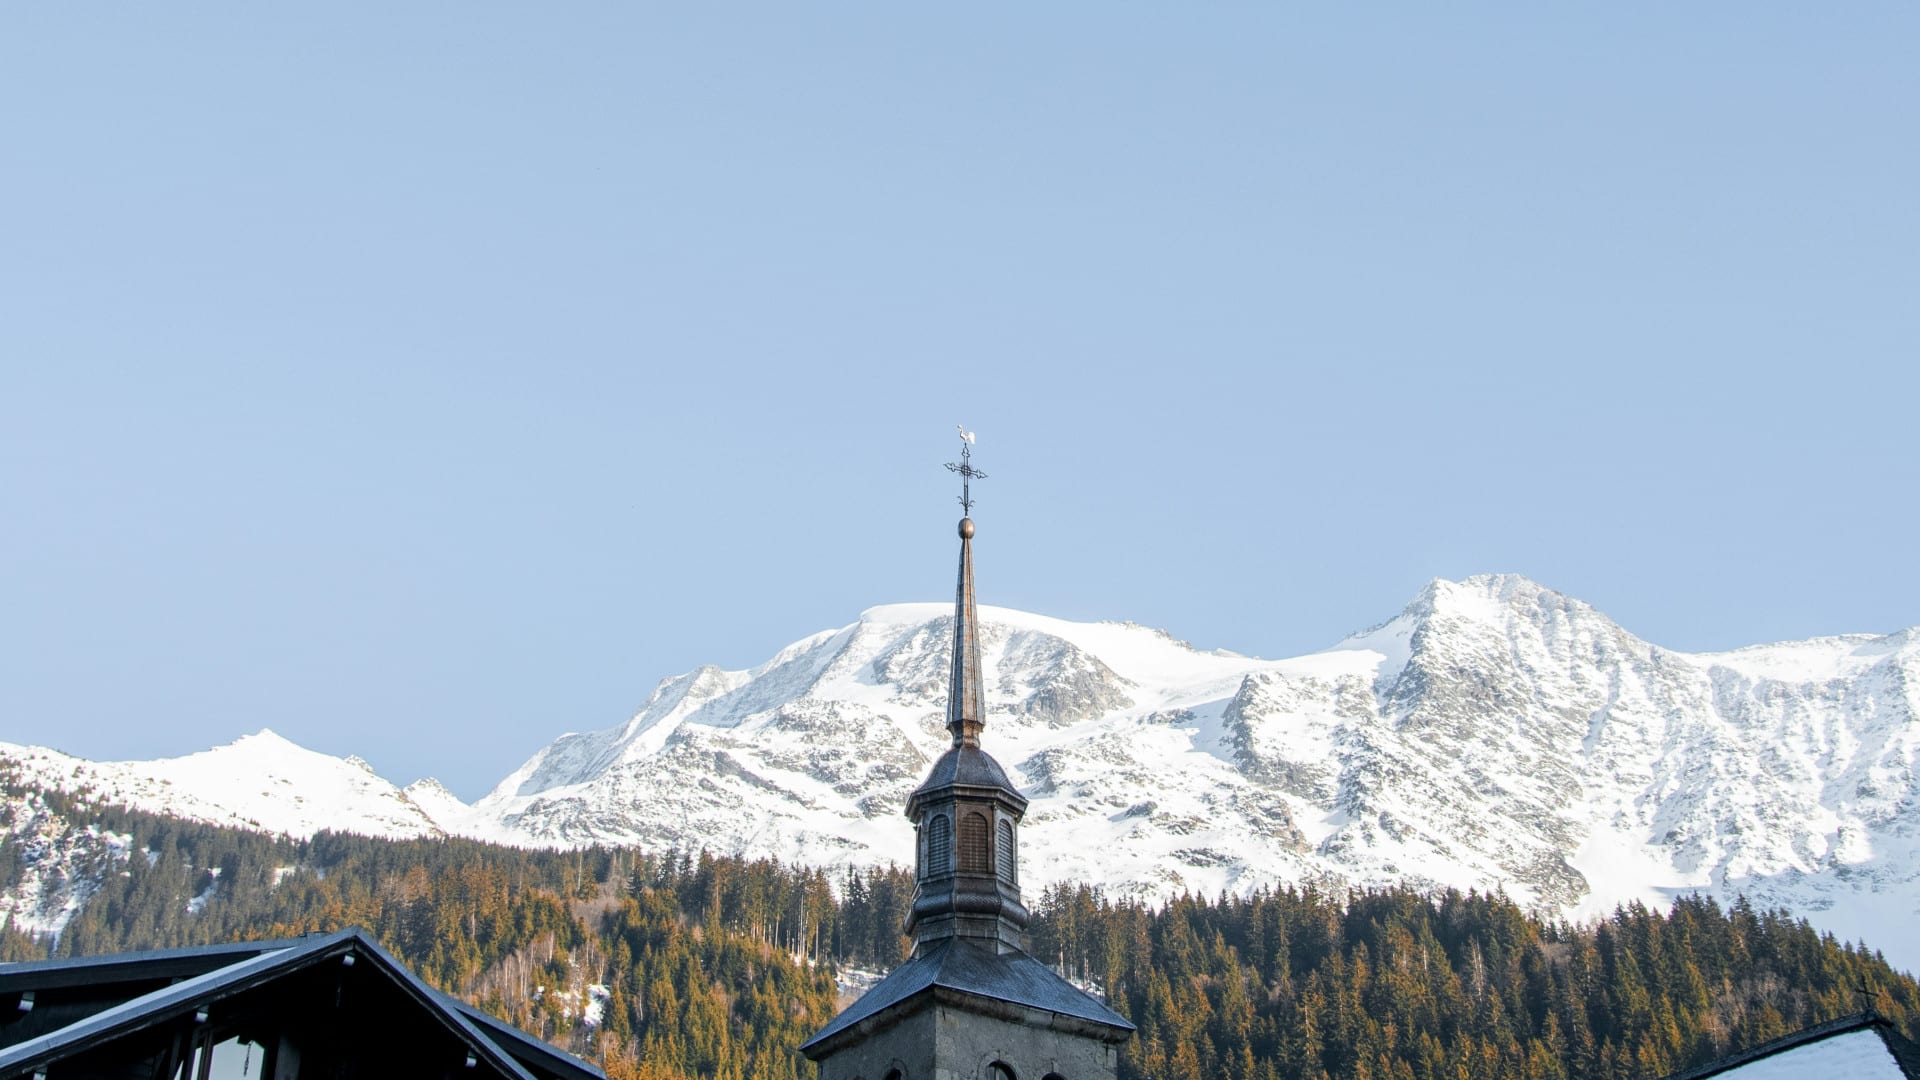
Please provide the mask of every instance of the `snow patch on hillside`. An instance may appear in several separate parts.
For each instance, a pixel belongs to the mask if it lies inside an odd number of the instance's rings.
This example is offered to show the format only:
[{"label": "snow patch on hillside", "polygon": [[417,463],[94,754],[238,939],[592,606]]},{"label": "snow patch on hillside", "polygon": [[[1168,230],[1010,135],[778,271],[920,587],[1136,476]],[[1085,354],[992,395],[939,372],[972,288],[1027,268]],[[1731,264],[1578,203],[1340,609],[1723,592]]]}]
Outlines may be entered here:
[{"label": "snow patch on hillside", "polygon": [[93,825],[78,826],[52,811],[36,792],[0,801],[0,827],[17,863],[17,879],[0,894],[0,922],[18,932],[57,936],[100,888],[108,875],[119,872],[131,854],[132,837],[103,830]]}]

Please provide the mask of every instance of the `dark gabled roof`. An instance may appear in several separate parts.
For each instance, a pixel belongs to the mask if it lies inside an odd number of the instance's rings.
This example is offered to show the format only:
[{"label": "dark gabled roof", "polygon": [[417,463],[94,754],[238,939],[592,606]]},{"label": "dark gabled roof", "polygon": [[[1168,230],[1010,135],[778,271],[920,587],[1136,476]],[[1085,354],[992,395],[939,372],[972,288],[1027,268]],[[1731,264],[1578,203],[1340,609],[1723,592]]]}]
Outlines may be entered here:
[{"label": "dark gabled roof", "polygon": [[1025,953],[998,955],[959,939],[947,939],[900,966],[799,1048],[805,1053],[858,1024],[940,988],[960,994],[1044,1010],[1110,1029],[1121,1037],[1135,1029],[1130,1022]]},{"label": "dark gabled roof", "polygon": [[1886,1018],[1869,1011],[1819,1023],[1744,1051],[1689,1069],[1669,1075],[1665,1080],[1703,1080],[1772,1056],[1861,1030],[1870,1030],[1879,1037],[1902,1074],[1910,1080],[1920,1080],[1920,1047],[1901,1035]]},{"label": "dark gabled roof", "polygon": [[472,1005],[435,990],[434,994],[448,1007],[458,1011],[521,1060],[531,1058],[541,1062],[542,1067],[583,1080],[607,1080],[604,1071]]},{"label": "dark gabled roof", "polygon": [[366,959],[432,1016],[451,1029],[477,1058],[516,1080],[538,1080],[517,1058],[533,1057],[549,1069],[586,1080],[605,1080],[605,1074],[587,1063],[561,1053],[433,989],[357,927],[333,933],[308,935],[297,939],[4,965],[0,965],[0,985],[15,993],[39,988],[141,980],[198,967],[203,969],[178,981],[0,1050],[0,1075],[22,1074],[94,1045],[172,1020],[295,971],[349,955]]},{"label": "dark gabled roof", "polygon": [[0,1076],[11,1070],[46,1066],[79,1049],[141,1029],[200,1007],[201,1003],[229,995],[272,977],[312,953],[319,953],[334,942],[329,938],[316,941],[304,949],[266,951],[135,997],[54,1030],[0,1049]]},{"label": "dark gabled roof", "polygon": [[187,978],[220,968],[268,951],[282,950],[299,945],[305,938],[250,941],[160,950],[151,950],[47,960],[0,963],[0,994],[18,993],[24,990],[120,982],[132,979],[158,979]]}]

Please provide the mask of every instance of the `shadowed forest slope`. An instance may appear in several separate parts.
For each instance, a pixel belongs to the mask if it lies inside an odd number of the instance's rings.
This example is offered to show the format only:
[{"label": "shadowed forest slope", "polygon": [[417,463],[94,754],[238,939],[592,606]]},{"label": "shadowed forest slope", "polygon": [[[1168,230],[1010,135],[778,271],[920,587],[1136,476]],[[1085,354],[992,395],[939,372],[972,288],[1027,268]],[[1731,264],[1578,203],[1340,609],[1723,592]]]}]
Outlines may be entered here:
[{"label": "shadowed forest slope", "polygon": [[[814,1069],[793,1049],[837,1010],[862,980],[902,959],[907,942],[897,933],[913,884],[903,870],[873,870],[836,877],[783,863],[625,849],[527,851],[462,840],[393,841],[324,833],[304,842],[196,824],[16,786],[1,789],[0,883],[8,896],[50,888],[49,867],[59,864],[77,909],[57,937],[0,927],[0,958],[22,959],[281,936],[362,924],[429,981],[604,1067],[615,1077],[808,1078]],[[1785,913],[1690,898],[1663,912],[1633,906],[1594,926],[1537,920],[1503,896],[1376,890],[1331,895],[1287,887],[1238,898],[1182,898],[1160,907],[1108,902],[1091,888],[1056,886],[1037,899],[1031,951],[1099,993],[1140,1028],[1120,1058],[1123,1079],[1469,1080],[1654,1077],[1870,1004],[1913,1034],[1920,988],[1870,949],[1838,942]]]}]

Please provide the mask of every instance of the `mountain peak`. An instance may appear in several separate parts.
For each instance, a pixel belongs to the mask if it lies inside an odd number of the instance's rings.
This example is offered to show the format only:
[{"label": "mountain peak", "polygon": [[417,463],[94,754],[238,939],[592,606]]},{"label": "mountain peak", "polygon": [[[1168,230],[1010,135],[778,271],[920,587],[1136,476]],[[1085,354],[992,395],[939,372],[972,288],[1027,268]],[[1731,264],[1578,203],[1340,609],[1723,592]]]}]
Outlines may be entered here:
[{"label": "mountain peak", "polygon": [[1543,598],[1554,604],[1568,602],[1568,598],[1518,573],[1483,573],[1457,581],[1444,578],[1431,578],[1395,616],[1350,634],[1336,645],[1335,649],[1368,648],[1388,648],[1384,643],[1395,641],[1403,642],[1435,621],[1463,620],[1490,625],[1505,625],[1515,612],[1539,607]]},{"label": "mountain peak", "polygon": [[231,742],[215,749],[235,748],[246,747],[256,749],[278,749],[283,748],[306,749],[267,727],[263,727],[256,732],[242,735]]},{"label": "mountain peak", "polygon": [[1519,573],[1480,573],[1458,580],[1437,577],[1428,581],[1416,595],[1409,607],[1445,605],[1461,606],[1481,602],[1505,604],[1530,602],[1544,595],[1564,599],[1562,595]]},{"label": "mountain peak", "polygon": [[[1406,618],[1418,627],[1438,619],[1445,621],[1458,620],[1489,625],[1505,625],[1516,619],[1535,624],[1562,618],[1599,619],[1612,626],[1612,620],[1591,605],[1516,573],[1482,573],[1457,581],[1437,577],[1428,582],[1393,622]],[[1353,636],[1369,635],[1387,624],[1383,623]]]},{"label": "mountain peak", "polygon": [[1519,595],[1533,596],[1542,593],[1552,593],[1557,596],[1561,594],[1549,589],[1523,574],[1508,572],[1489,572],[1469,576],[1456,584],[1460,587],[1479,590],[1504,597]]}]

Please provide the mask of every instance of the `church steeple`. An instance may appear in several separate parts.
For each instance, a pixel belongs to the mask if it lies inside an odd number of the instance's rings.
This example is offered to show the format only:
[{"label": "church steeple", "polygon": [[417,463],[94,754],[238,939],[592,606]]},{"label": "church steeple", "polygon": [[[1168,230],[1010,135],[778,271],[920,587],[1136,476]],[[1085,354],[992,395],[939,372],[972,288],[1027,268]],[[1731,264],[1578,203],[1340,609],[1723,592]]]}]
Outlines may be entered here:
[{"label": "church steeple", "polygon": [[[969,515],[959,522],[960,549],[946,725],[953,739],[949,750],[936,761],[926,781],[911,796],[906,810],[918,832],[916,893],[906,924],[919,952],[940,941],[960,936],[1000,952],[1022,949],[1029,912],[1022,903],[1018,883],[1017,833],[1027,804],[996,761],[979,747],[985,711],[971,543],[977,528]],[[948,466],[963,478],[962,511],[971,511],[970,481],[986,476],[970,464],[972,436],[962,429],[962,461]]]},{"label": "church steeple", "polygon": [[1017,842],[1027,802],[979,742],[985,716],[983,668],[974,595],[970,480],[984,477],[969,464],[973,436],[962,428],[962,460],[948,466],[963,478],[960,564],[955,603],[947,723],[953,741],[908,800],[906,812],[916,829],[916,888],[903,930],[914,938],[914,954],[799,1048],[819,1066],[820,1080],[970,1080],[981,1077],[1115,1079],[1118,1048],[1135,1030],[1128,1021],[1024,952],[1029,913],[1020,900]]}]

